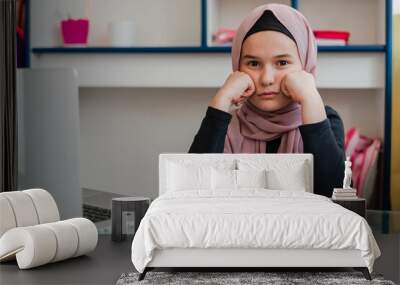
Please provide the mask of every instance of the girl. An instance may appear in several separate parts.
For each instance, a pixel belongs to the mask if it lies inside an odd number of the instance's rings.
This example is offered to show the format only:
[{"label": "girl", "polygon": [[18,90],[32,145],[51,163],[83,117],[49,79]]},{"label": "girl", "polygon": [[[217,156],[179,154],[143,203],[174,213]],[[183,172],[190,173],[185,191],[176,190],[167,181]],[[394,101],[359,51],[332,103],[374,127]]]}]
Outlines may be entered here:
[{"label": "girl", "polygon": [[295,9],[282,4],[267,4],[255,8],[243,21],[238,29],[233,42],[231,55],[233,71],[209,103],[206,114],[190,148],[188,153],[312,153],[314,157],[314,193],[330,197],[334,187],[340,187],[343,180],[345,155],[343,149],[344,131],[343,124],[337,112],[329,106],[325,106],[315,84],[317,53],[317,47],[311,27],[305,17]]}]

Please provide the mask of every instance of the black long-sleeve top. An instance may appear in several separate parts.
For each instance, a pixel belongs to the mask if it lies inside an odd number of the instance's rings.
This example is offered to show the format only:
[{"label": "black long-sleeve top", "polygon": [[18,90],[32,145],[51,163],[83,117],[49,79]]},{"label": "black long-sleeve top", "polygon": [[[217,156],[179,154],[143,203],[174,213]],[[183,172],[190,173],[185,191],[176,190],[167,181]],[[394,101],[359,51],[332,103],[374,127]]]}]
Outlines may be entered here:
[{"label": "black long-sleeve top", "polygon": [[[344,162],[345,158],[344,149],[344,129],[342,121],[337,112],[329,106],[325,106],[327,119],[316,123],[300,125],[299,129],[302,137],[304,153],[311,153],[314,157],[314,193],[330,197],[334,187],[341,187],[344,176]],[[223,153],[224,149],[224,145],[228,127],[232,117],[230,113],[208,106],[205,116],[189,150],[189,153]],[[281,141],[281,137],[268,142],[266,153],[277,153]]]}]

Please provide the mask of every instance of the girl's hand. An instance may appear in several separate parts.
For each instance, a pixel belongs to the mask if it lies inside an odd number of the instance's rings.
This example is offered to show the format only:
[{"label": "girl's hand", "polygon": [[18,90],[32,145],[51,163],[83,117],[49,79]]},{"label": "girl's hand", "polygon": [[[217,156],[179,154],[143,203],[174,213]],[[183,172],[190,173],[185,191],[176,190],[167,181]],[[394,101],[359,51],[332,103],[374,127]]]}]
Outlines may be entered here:
[{"label": "girl's hand", "polygon": [[244,102],[247,98],[254,94],[255,90],[255,86],[254,83],[248,74],[240,71],[235,71],[229,75],[225,82],[211,101],[209,105],[224,111],[228,112],[233,105],[238,106]]},{"label": "girl's hand", "polygon": [[298,71],[294,71],[289,73],[282,79],[280,88],[282,93],[290,98],[294,101],[302,105],[309,100],[315,100],[316,96],[320,97],[319,93],[318,93],[313,75],[303,70]]},{"label": "girl's hand", "polygon": [[319,122],[326,119],[326,114],[324,104],[322,99],[316,87],[313,75],[303,70],[289,73],[282,79],[281,84],[281,92],[285,95],[289,97],[294,101],[301,104],[302,114],[302,124],[309,124]]}]

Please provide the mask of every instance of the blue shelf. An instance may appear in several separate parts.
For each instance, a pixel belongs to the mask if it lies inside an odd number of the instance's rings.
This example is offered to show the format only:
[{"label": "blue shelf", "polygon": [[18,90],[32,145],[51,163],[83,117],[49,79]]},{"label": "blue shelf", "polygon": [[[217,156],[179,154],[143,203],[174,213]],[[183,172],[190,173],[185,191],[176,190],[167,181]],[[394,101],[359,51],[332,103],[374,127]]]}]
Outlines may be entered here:
[{"label": "blue shelf", "polygon": [[346,46],[319,46],[318,48],[318,52],[385,52],[386,50],[386,46],[384,45],[350,45]]},{"label": "blue shelf", "polygon": [[[57,47],[35,48],[31,49],[33,53],[231,53],[231,47],[225,46],[218,47],[217,45],[213,47]],[[318,52],[385,52],[386,49],[385,45],[350,45],[348,46],[322,46],[318,47]]]}]

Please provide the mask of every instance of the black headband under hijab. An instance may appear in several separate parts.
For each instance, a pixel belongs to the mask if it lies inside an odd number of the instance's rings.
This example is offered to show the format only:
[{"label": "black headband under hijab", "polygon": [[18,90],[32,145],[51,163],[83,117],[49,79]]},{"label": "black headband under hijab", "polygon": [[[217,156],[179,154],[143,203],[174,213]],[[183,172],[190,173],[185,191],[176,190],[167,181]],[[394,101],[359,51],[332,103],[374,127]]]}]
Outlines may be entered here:
[{"label": "black headband under hijab", "polygon": [[265,10],[261,17],[260,17],[247,33],[244,38],[243,41],[244,42],[246,38],[253,34],[261,31],[270,30],[280,32],[286,35],[290,38],[296,43],[296,42],[293,36],[289,31],[276,17],[271,10]]}]

